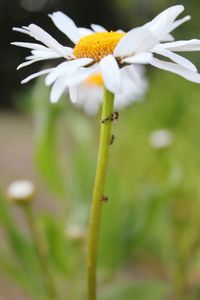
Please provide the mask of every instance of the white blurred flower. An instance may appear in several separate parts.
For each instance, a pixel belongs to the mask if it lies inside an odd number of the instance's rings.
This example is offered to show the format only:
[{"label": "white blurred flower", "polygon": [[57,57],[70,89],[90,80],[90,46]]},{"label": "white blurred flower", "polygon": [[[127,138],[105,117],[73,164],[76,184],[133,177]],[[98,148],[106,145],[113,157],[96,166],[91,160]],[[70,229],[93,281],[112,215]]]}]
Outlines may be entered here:
[{"label": "white blurred flower", "polygon": [[27,203],[32,201],[35,192],[35,188],[32,182],[27,180],[18,180],[13,182],[8,186],[7,193],[8,198],[11,202],[20,203]]},{"label": "white blurred flower", "polygon": [[157,130],[151,133],[149,137],[149,142],[152,147],[156,149],[161,149],[169,147],[173,142],[174,140],[173,134],[168,130],[166,129],[160,129],[162,130]]},{"label": "white blurred flower", "polygon": [[85,229],[81,226],[77,224],[73,224],[69,225],[66,229],[66,234],[67,238],[73,241],[81,241],[85,239],[86,237],[86,233]]},{"label": "white blurred flower", "polygon": [[[134,28],[126,33],[120,30],[108,32],[106,29],[99,25],[91,25],[91,29],[77,27],[73,21],[67,16],[61,12],[56,12],[50,15],[50,17],[57,28],[67,36],[74,44],[73,48],[63,46],[41,28],[34,24],[20,28],[12,28],[15,30],[31,36],[43,44],[22,42],[16,42],[12,44],[31,49],[31,55],[27,57],[25,62],[18,66],[18,69],[38,61],[59,58],[63,57],[64,61],[53,68],[48,69],[32,74],[21,82],[24,83],[38,76],[47,74],[45,81],[46,85],[52,85],[51,96],[51,101],[56,102],[67,88],[73,101],[77,101],[76,97],[78,85],[92,75],[99,72],[101,73],[105,87],[111,92],[117,95],[124,92],[123,80],[124,74],[123,70],[128,64],[132,72],[132,81],[133,85],[137,85],[138,76],[136,66],[138,65],[150,64],[158,68],[166,70],[177,74],[193,82],[200,83],[200,75],[197,71],[196,67],[190,61],[174,52],[189,51],[196,51],[200,50],[200,40],[194,39],[186,41],[179,41],[175,42],[171,32],[183,23],[190,20],[190,15],[178,20],[175,20],[184,9],[183,5],[176,5],[167,9],[154,18],[152,21],[140,27]],[[154,54],[171,60],[172,62],[167,61],[156,58]]]},{"label": "white blurred flower", "polygon": [[[91,115],[96,114],[102,102],[103,96],[103,92],[104,84],[103,79],[101,73],[95,73],[79,84],[76,89],[76,94],[70,96],[75,101],[76,105],[82,107],[87,114]],[[126,106],[135,101],[138,101],[144,94],[147,88],[147,83],[142,74],[138,78],[137,84],[132,83],[132,72],[134,72],[130,66],[127,66],[119,71],[122,73],[122,78],[123,92],[115,94],[115,99],[114,104],[116,109],[120,109]]]}]

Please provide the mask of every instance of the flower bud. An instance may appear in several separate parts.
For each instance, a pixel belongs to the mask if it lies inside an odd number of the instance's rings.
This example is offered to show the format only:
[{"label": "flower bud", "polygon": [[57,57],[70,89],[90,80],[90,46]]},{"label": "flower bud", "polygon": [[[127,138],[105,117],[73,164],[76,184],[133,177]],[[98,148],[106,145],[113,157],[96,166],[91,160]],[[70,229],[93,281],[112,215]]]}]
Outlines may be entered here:
[{"label": "flower bud", "polygon": [[35,188],[32,182],[27,180],[18,180],[13,182],[8,186],[7,193],[8,200],[13,203],[20,204],[30,203],[33,199],[35,192]]},{"label": "flower bud", "polygon": [[73,224],[69,225],[66,229],[66,236],[72,241],[76,242],[80,242],[84,240],[86,236],[86,234],[85,229],[81,226],[77,224]]}]

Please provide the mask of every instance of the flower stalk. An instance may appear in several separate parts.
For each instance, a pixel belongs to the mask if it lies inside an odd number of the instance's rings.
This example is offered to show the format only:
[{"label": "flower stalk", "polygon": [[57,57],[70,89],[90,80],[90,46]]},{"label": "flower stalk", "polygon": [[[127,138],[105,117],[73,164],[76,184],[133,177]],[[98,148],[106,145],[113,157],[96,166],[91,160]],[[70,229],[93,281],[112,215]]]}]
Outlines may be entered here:
[{"label": "flower stalk", "polygon": [[44,282],[46,290],[48,297],[49,300],[57,300],[55,283],[50,271],[49,268],[46,252],[43,246],[40,235],[37,229],[35,224],[35,220],[30,204],[26,203],[22,205],[22,206],[26,220],[35,248],[35,250],[43,275]]},{"label": "flower stalk", "polygon": [[105,88],[104,91],[104,97],[102,109],[102,114],[100,134],[99,150],[98,155],[95,180],[93,190],[92,205],[91,209],[89,226],[88,241],[88,259],[87,263],[88,279],[88,300],[96,300],[96,270],[98,250],[99,236],[101,217],[102,206],[104,198],[104,190],[108,160],[111,137],[112,121],[112,116],[114,109],[114,95]]}]

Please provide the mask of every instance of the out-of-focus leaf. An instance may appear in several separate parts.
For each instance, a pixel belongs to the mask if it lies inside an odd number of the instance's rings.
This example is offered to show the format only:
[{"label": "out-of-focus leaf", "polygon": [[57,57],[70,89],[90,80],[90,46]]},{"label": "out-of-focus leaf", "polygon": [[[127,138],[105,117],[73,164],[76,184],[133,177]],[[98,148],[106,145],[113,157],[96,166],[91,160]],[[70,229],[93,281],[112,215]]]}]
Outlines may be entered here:
[{"label": "out-of-focus leaf", "polygon": [[58,223],[57,220],[53,220],[50,216],[44,216],[43,219],[44,228],[46,235],[48,243],[49,251],[49,256],[56,271],[56,269],[65,274],[67,273],[68,269],[68,263],[70,259],[67,247],[67,239],[65,233],[65,228],[63,222]]},{"label": "out-of-focus leaf", "polygon": [[113,285],[106,289],[101,291],[99,299],[102,300],[162,300],[166,299],[168,289],[167,285],[161,282],[157,281],[146,281],[126,282],[121,282],[121,281],[117,284]]},{"label": "out-of-focus leaf", "polygon": [[[15,219],[11,217],[8,204],[6,204],[6,201],[2,194],[0,194],[0,209],[1,213],[0,218],[2,226],[4,230],[11,250],[10,256],[12,253],[13,259],[17,266],[21,269],[23,276],[27,277],[29,281],[29,288],[32,292],[40,293],[43,294],[43,288],[42,284],[40,268],[38,264],[34,246],[32,242],[26,238],[15,223]],[[6,258],[5,256],[4,266],[6,266],[12,270],[11,262],[6,264]],[[3,255],[0,256],[0,261],[2,257],[2,263],[3,261]],[[7,263],[9,260],[7,257]],[[26,284],[28,281],[25,280]],[[13,265],[13,270],[15,268]]]},{"label": "out-of-focus leaf", "polygon": [[0,268],[4,273],[5,278],[7,278],[15,283],[17,283],[21,289],[22,288],[25,291],[30,295],[31,299],[37,297],[38,300],[42,300],[46,299],[45,294],[42,288],[38,289],[38,285],[36,286],[33,279],[29,276],[22,266],[17,262],[13,256],[8,255],[8,253],[3,253],[0,249]]},{"label": "out-of-focus leaf", "polygon": [[32,92],[32,110],[34,118],[35,124],[35,158],[36,164],[40,173],[45,180],[51,190],[57,195],[62,198],[63,198],[65,194],[65,190],[59,152],[57,142],[57,119],[61,112],[62,114],[62,103],[54,104],[50,103],[49,96],[49,89],[46,88],[41,80],[38,80]]}]

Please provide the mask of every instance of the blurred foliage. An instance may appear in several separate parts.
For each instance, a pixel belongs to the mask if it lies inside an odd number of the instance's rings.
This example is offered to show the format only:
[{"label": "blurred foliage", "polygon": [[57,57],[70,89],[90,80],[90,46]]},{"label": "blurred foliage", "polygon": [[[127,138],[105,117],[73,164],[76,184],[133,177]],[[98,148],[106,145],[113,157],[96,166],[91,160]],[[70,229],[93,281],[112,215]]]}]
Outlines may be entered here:
[{"label": "blurred foliage", "polygon": [[[199,234],[200,224],[200,193],[199,184],[200,162],[200,100],[199,86],[173,75],[160,71],[150,74],[149,91],[144,101],[136,103],[120,113],[120,118],[113,129],[116,138],[111,150],[110,161],[106,191],[109,198],[103,210],[99,259],[100,287],[100,299],[109,300],[127,300],[131,299],[150,300],[163,300],[167,299],[184,300],[198,300],[200,296],[199,274],[200,260],[199,254],[200,242]],[[49,89],[43,86],[43,80],[38,80],[31,89],[27,88],[20,95],[23,110],[31,112],[35,125],[35,145],[34,160],[41,179],[59,201],[60,211],[58,215],[36,212],[36,223],[43,238],[48,252],[49,264],[59,292],[58,299],[80,300],[85,292],[85,265],[86,239],[84,235],[79,239],[69,230],[70,226],[77,226],[85,232],[87,225],[98,144],[99,116],[88,117],[71,105],[70,101],[64,96],[58,104],[49,104]],[[41,271],[35,253],[35,249],[28,232],[22,229],[15,215],[16,208],[6,203],[6,197],[0,193],[0,223],[2,230],[0,252],[0,270],[3,275],[16,282],[34,299],[48,299],[43,284]],[[128,0],[123,1],[113,0],[103,4],[111,7],[119,26],[127,30],[133,26],[146,22],[162,9],[177,2],[169,0],[134,1]],[[175,35],[182,38],[199,38],[199,0],[181,1],[186,7],[187,13],[193,16],[192,20],[177,31]],[[171,131],[174,137],[174,142],[170,147],[161,150],[152,148],[149,142],[149,137],[152,132],[162,127]],[[22,20],[32,21],[32,14],[24,17],[20,14],[18,21],[20,26]],[[68,2],[72,14],[79,4],[75,1]],[[105,24],[111,27],[116,25],[111,17],[108,23],[108,14]],[[83,13],[80,18],[84,24],[90,22]],[[193,61],[199,62],[198,54],[192,55]],[[19,58],[14,57],[9,64],[14,65]],[[42,10],[38,20],[42,21],[44,12]],[[53,9],[45,7],[45,13]],[[56,10],[66,6],[56,6]],[[102,25],[105,25],[102,14]],[[92,6],[88,13],[92,14]]]},{"label": "blurred foliage", "polygon": [[134,282],[136,283],[124,281],[126,282],[119,282],[118,286],[111,287],[103,292],[102,299],[107,300],[119,300],[123,299],[130,300],[134,299],[151,300],[158,300],[163,299],[166,295],[166,286],[165,286],[161,283],[152,281],[148,281]]},{"label": "blurred foliage", "polygon": [[[152,299],[166,299],[166,295],[171,295],[172,299],[198,299],[199,238],[200,218],[199,180],[200,164],[200,122],[199,87],[172,74],[156,72],[151,74],[149,91],[144,101],[137,102],[120,113],[120,118],[113,128],[116,139],[111,151],[106,193],[109,197],[109,202],[104,204],[99,259],[100,285],[103,299],[149,299],[148,289],[152,290]],[[85,269],[85,238],[77,243],[68,231],[69,226],[75,225],[85,230],[89,211],[98,142],[98,117],[88,117],[71,105],[70,101],[65,97],[57,104],[49,104],[49,91],[39,79],[27,98],[31,101],[29,106],[35,122],[35,157],[39,173],[56,197],[64,200],[59,203],[63,214],[53,216],[49,215],[37,215],[39,226],[48,246],[49,260],[60,294],[59,299],[65,299],[67,293],[69,299],[80,299],[84,289],[83,281]],[[23,262],[20,274],[17,279],[33,296],[37,286],[40,276],[30,240],[15,227],[10,219],[8,208],[1,199],[0,220],[7,233],[11,249],[15,250],[18,257],[9,258],[7,253],[1,252],[5,257],[0,263],[4,271],[15,279],[17,270],[15,259]],[[164,149],[155,149],[149,143],[149,137],[152,131],[165,127],[172,132],[174,139],[172,145]],[[31,269],[34,285],[28,284],[26,275]],[[128,280],[122,277],[124,273]]]}]

